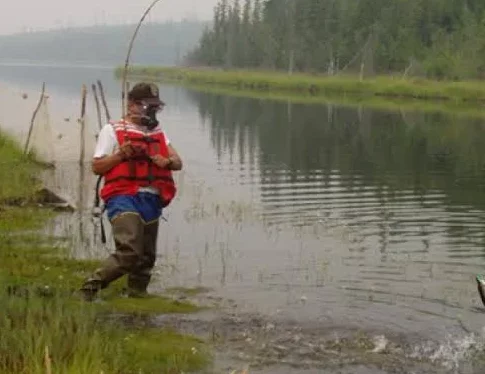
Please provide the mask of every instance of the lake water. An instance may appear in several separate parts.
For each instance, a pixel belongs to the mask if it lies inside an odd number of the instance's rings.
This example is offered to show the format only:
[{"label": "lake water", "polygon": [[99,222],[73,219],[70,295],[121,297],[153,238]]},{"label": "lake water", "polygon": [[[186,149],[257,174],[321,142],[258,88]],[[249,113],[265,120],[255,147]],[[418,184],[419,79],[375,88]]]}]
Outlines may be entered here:
[{"label": "lake water", "polygon": [[[456,115],[402,111],[380,111],[371,108],[263,100],[204,93],[169,85],[160,85],[161,95],[168,105],[159,117],[170,139],[185,161],[185,170],[177,175],[180,195],[164,213],[166,220],[160,228],[158,275],[152,286],[154,291],[170,286],[203,286],[212,288],[217,295],[235,300],[240,311],[249,311],[299,322],[330,326],[357,326],[365,330],[382,332],[387,336],[398,334],[414,345],[415,352],[443,360],[445,370],[472,373],[468,353],[483,346],[484,310],[477,294],[474,275],[485,271],[485,121]],[[96,178],[88,170],[98,125],[91,94],[88,98],[87,144],[84,170],[79,171],[80,135],[79,115],[81,86],[102,79],[113,118],[120,114],[120,86],[109,69],[90,68],[4,65],[0,67],[1,94],[0,122],[5,130],[24,140],[43,80],[47,83],[48,111],[34,142],[40,153],[56,161],[56,170],[47,174],[45,183],[83,208],[79,212],[58,217],[51,228],[55,233],[73,236],[73,247],[79,256],[106,256],[106,250],[100,243],[90,215]]]}]

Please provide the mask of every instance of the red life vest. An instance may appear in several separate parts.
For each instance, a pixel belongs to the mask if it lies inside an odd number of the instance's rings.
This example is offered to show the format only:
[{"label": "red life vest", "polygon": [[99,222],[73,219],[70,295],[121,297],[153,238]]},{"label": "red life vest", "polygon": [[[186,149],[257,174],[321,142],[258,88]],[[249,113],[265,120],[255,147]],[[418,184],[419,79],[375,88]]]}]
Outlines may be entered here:
[{"label": "red life vest", "polygon": [[101,197],[105,202],[111,197],[119,195],[135,195],[138,191],[140,187],[153,187],[158,189],[164,207],[170,204],[176,193],[176,187],[171,170],[158,167],[151,161],[150,157],[159,154],[168,158],[168,148],[166,142],[165,136],[162,130],[156,129],[148,133],[138,130],[136,126],[127,123],[122,122],[112,124],[115,132],[118,143],[122,144],[129,139],[135,150],[135,155],[127,161],[122,162],[104,174],[104,185],[100,192]]}]

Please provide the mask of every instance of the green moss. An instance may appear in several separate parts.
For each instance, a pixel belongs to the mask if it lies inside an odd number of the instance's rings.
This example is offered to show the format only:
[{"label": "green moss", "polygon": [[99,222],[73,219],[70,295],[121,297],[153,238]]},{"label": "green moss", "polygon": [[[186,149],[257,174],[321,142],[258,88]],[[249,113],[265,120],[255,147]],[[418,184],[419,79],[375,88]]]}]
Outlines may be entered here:
[{"label": "green moss", "polygon": [[41,248],[26,250],[13,247],[16,251],[9,251],[10,253],[0,255],[0,260],[6,266],[2,272],[10,283],[21,284],[30,284],[34,283],[39,284],[60,290],[67,291],[74,289],[80,285],[82,280],[95,268],[97,262],[83,260],[83,261],[53,256],[50,249],[46,248]]},{"label": "green moss", "polygon": [[211,289],[204,287],[191,287],[187,288],[181,287],[173,287],[165,289],[167,290],[164,291],[169,294],[180,294],[188,297],[193,296],[199,295],[199,294],[208,292]]},{"label": "green moss", "polygon": [[[54,216],[54,212],[44,209],[37,208],[30,206],[22,207],[22,208],[6,206],[2,207],[0,205],[0,235],[7,236],[12,234],[12,232],[21,231],[24,233],[28,230],[40,230],[45,224],[47,219]],[[36,240],[39,240],[38,235]]]},{"label": "green moss", "polygon": [[143,373],[149,373],[161,372],[170,373],[201,369],[207,364],[210,357],[209,352],[206,352],[202,341],[192,336],[184,336],[169,330],[144,329],[130,332],[126,337],[123,346],[125,353],[124,359],[125,363],[124,366],[135,372],[138,368],[135,363],[143,362]]},{"label": "green moss", "polygon": [[150,314],[175,313],[188,313],[195,312],[201,309],[195,305],[187,302],[182,302],[164,297],[152,295],[148,295],[148,296],[136,298],[124,297],[119,297],[107,298],[107,307],[113,311],[146,315]]}]

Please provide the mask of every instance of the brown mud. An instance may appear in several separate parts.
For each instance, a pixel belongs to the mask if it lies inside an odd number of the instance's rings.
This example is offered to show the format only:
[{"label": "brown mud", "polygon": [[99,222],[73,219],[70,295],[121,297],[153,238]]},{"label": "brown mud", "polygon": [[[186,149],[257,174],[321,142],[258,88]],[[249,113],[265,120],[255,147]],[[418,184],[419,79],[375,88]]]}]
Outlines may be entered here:
[{"label": "brown mud", "polygon": [[[154,326],[173,328],[183,333],[195,334],[214,346],[214,364],[204,373],[221,374],[255,373],[260,374],[325,374],[330,373],[351,374],[388,374],[421,373],[444,374],[451,373],[476,374],[485,372],[485,357],[475,342],[469,344],[475,348],[466,350],[462,356],[450,357],[447,350],[447,342],[427,342],[423,345],[423,337],[406,334],[391,333],[383,329],[364,329],[356,325],[338,325],[316,321],[300,322],[284,316],[270,315],[240,311],[239,307],[235,301],[214,296],[208,291],[196,295],[180,293],[174,295],[174,299],[187,300],[208,308],[193,314],[162,315],[150,318],[145,317],[144,323]],[[130,316],[126,323],[133,323]]]}]

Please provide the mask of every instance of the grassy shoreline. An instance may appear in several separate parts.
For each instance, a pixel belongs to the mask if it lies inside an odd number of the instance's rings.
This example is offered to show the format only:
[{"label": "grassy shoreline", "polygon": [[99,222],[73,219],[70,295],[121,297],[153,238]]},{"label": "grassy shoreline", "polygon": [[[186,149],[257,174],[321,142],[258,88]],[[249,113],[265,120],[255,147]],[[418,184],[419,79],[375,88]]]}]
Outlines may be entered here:
[{"label": "grassy shoreline", "polygon": [[[230,71],[207,69],[196,69],[172,67],[134,66],[129,69],[129,78],[144,79],[182,84],[195,89],[241,96],[279,100],[285,100],[303,103],[339,103],[351,105],[367,105],[378,108],[419,110],[430,111],[445,111],[455,113],[483,117],[482,107],[485,102],[485,85],[478,81],[462,82],[440,82],[422,79],[404,79],[388,77],[367,78],[360,82],[357,77],[347,76],[330,77],[318,75],[300,74],[289,75],[279,72],[239,71]],[[122,67],[115,70],[116,77],[121,77]]]},{"label": "grassy shoreline", "polygon": [[[176,373],[200,370],[209,364],[212,355],[204,342],[194,336],[182,335],[175,331],[157,328],[149,323],[147,317],[167,313],[189,313],[199,309],[193,304],[179,302],[167,297],[151,297],[136,299],[118,297],[124,281],[119,281],[103,292],[104,303],[86,303],[73,297],[73,293],[79,286],[84,278],[98,265],[98,261],[71,258],[67,249],[68,244],[59,239],[46,236],[43,232],[46,223],[55,213],[50,210],[38,207],[33,198],[38,187],[31,182],[40,168],[33,157],[25,157],[14,141],[0,133],[0,153],[3,161],[0,165],[0,236],[2,241],[0,277],[1,282],[0,295],[4,318],[0,319],[0,372],[7,374],[64,373],[68,374],[95,373]],[[130,316],[130,325],[114,316]]]}]

